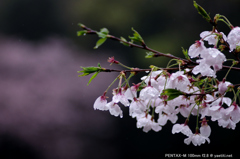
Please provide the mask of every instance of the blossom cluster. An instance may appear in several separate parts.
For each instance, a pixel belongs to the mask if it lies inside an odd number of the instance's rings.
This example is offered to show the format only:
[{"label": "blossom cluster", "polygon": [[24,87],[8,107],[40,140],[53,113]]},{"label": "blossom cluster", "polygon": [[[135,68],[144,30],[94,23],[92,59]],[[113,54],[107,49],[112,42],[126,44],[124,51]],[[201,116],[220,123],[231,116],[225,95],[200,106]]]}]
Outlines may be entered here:
[{"label": "blossom cluster", "polygon": [[[169,121],[173,124],[172,133],[174,134],[180,132],[188,137],[184,141],[185,144],[189,144],[192,142],[196,147],[206,142],[210,143],[209,137],[211,133],[211,129],[207,122],[208,122],[207,117],[213,121],[217,121],[219,126],[230,129],[235,129],[236,125],[240,120],[240,108],[236,102],[236,98],[233,100],[226,96],[227,92],[234,90],[234,85],[224,79],[220,80],[220,81],[216,79],[218,71],[222,69],[223,63],[227,60],[225,56],[218,47],[220,43],[228,44],[230,52],[238,50],[240,45],[240,27],[234,27],[227,36],[223,33],[215,30],[211,31],[205,31],[200,34],[201,39],[197,41],[189,47],[188,56],[198,64],[192,68],[188,68],[181,70],[181,68],[175,72],[170,72],[163,69],[153,69],[147,72],[147,75],[142,77],[140,82],[131,86],[129,85],[125,74],[121,74],[118,78],[121,79],[118,87],[113,90],[113,95],[111,101],[107,101],[106,91],[102,96],[97,98],[94,104],[94,109],[109,111],[111,115],[123,117],[123,113],[120,106],[122,105],[129,108],[129,115],[137,120],[136,128],[143,128],[144,133],[152,130],[157,132],[161,130],[164,125]],[[195,132],[192,132],[188,124],[191,115],[196,116],[197,120]],[[185,123],[178,123],[179,114],[187,119]],[[197,126],[201,119],[201,124],[200,128]],[[122,82],[122,78],[126,80],[126,82]],[[171,92],[171,90],[177,90],[177,92]],[[209,47],[204,46],[207,42]],[[175,94],[174,98],[169,97]]]}]

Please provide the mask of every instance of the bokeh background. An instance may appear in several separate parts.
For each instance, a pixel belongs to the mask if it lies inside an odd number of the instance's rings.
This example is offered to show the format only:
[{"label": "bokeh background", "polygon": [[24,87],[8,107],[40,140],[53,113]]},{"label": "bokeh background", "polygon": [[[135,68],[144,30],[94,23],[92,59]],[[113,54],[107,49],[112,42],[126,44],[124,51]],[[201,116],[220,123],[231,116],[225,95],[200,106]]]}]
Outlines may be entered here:
[{"label": "bokeh background", "polygon": [[[110,115],[109,112],[95,111],[92,106],[96,98],[101,95],[118,74],[112,73],[104,73],[99,75],[90,85],[86,87],[89,77],[77,77],[81,66],[97,66],[98,62],[104,67],[119,68],[115,66],[110,66],[107,62],[108,57],[113,56],[118,60],[127,65],[142,68],[148,68],[152,64],[162,67],[166,66],[167,58],[145,59],[145,51],[126,47],[114,41],[109,40],[97,50],[93,50],[97,36],[76,37],[76,33],[79,29],[78,22],[97,30],[106,26],[112,35],[127,37],[132,34],[132,27],[140,33],[148,46],[159,51],[181,56],[181,47],[188,49],[193,42],[199,39],[199,34],[203,31],[212,29],[210,25],[197,13],[191,0],[185,1],[170,0],[166,1],[154,0],[123,0],[119,1],[105,0],[20,0],[0,1],[0,158],[35,159],[89,159],[102,158],[106,159],[135,158],[159,158],[164,157],[166,153],[207,154],[233,154],[234,158],[239,157],[237,147],[240,140],[239,134],[240,130],[239,123],[234,131],[218,127],[217,123],[210,122],[212,133],[210,137],[211,144],[205,144],[200,147],[188,146],[183,143],[185,136],[181,134],[171,135],[172,124],[168,122],[159,133],[153,132],[145,133],[140,129],[136,129],[136,121],[128,116],[128,109],[122,107],[124,111],[124,118],[120,119]],[[240,0],[226,0],[196,0],[200,4],[213,16],[218,13],[227,16],[234,26],[240,26],[239,15]],[[229,76],[233,83],[239,83],[239,73],[233,72]],[[229,28],[223,23],[219,23],[219,29],[228,34]],[[190,124],[194,130],[195,119],[191,118]],[[131,82],[138,82],[137,78]],[[139,77],[144,75],[140,73]]]}]

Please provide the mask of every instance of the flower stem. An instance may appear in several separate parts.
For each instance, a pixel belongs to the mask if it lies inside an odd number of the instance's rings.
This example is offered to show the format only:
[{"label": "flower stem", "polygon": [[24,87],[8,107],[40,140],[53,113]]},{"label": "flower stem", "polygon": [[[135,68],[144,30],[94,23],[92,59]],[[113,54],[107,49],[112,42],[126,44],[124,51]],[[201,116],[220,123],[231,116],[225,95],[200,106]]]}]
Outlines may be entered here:
[{"label": "flower stem", "polygon": [[116,81],[121,75],[118,75],[114,80],[108,87],[105,92],[107,92],[110,88]]},{"label": "flower stem", "polygon": [[226,79],[232,67],[235,65],[234,60],[233,63],[226,74],[224,78],[225,79]]}]

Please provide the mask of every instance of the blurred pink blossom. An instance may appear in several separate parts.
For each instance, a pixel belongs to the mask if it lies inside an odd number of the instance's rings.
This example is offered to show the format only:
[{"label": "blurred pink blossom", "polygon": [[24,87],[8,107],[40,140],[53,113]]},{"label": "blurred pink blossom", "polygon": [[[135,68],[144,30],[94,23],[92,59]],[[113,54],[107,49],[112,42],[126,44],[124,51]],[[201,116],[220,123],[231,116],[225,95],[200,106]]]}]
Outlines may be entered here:
[{"label": "blurred pink blossom", "polygon": [[[115,78],[113,74],[108,74],[108,78],[101,78],[102,74],[94,80],[92,85],[86,86],[88,81],[89,77],[85,77],[79,78],[77,73],[80,69],[80,66],[89,66],[94,65],[99,62],[108,64],[107,61],[108,56],[101,54],[98,58],[94,54],[94,58],[75,46],[71,41],[56,39],[49,39],[41,43],[33,43],[4,38],[0,40],[0,123],[0,134],[10,134],[19,138],[25,141],[43,154],[44,158],[57,159],[71,159],[93,157],[97,154],[97,158],[103,157],[107,158],[118,152],[112,144],[111,140],[117,132],[113,121],[110,116],[94,111],[92,107],[95,98],[107,88],[105,84],[110,83]],[[98,90],[95,88],[98,83]],[[104,140],[104,145],[100,142]]]}]

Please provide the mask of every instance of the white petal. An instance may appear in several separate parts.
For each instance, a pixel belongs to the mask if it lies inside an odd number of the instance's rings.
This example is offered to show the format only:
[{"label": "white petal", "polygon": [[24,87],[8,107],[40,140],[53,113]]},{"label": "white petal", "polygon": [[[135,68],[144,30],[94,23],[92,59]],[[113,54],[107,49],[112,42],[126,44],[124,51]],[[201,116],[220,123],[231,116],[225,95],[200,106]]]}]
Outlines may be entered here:
[{"label": "white petal", "polygon": [[152,129],[157,132],[161,130],[163,128],[159,125],[158,124],[158,123],[153,122],[152,125]]},{"label": "white petal", "polygon": [[200,127],[200,132],[202,136],[209,137],[211,133],[211,129],[209,125],[204,125]]},{"label": "white petal", "polygon": [[167,115],[159,115],[158,123],[163,126],[167,123],[168,117]]},{"label": "white petal", "polygon": [[232,120],[234,123],[238,123],[240,120],[240,110],[238,106],[232,111],[231,116]]},{"label": "white petal", "polygon": [[227,108],[226,109],[225,111],[226,115],[230,115],[228,114],[232,113],[233,109],[234,111],[234,106],[233,105]]},{"label": "white petal", "polygon": [[172,134],[173,134],[181,132],[184,126],[183,124],[175,124],[172,129]]},{"label": "white petal", "polygon": [[108,107],[106,106],[107,102],[108,101],[101,96],[97,98],[94,103],[94,106],[93,106],[96,111],[96,109],[101,110],[108,110]]},{"label": "white petal", "polygon": [[189,137],[185,139],[184,138],[184,143],[188,145],[190,144],[192,140],[192,136]]}]

